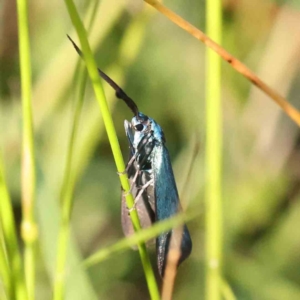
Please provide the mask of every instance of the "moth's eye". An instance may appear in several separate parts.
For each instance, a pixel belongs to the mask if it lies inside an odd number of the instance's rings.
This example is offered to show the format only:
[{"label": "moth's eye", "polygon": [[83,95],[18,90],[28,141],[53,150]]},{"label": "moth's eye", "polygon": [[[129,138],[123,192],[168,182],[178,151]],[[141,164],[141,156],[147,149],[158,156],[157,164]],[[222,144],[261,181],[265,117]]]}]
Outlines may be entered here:
[{"label": "moth's eye", "polygon": [[135,126],[135,130],[138,131],[142,131],[144,127],[142,124],[138,124],[136,125]]}]

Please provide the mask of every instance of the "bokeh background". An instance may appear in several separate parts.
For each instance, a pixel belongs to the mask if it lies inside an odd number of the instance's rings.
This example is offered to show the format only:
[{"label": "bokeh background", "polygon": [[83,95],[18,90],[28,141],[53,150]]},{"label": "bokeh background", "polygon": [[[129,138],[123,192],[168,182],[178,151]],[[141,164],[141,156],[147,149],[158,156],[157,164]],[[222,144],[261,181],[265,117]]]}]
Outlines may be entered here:
[{"label": "bokeh background", "polygon": [[[224,63],[222,84],[224,149],[223,153],[224,275],[238,299],[280,300],[300,298],[300,137],[298,127],[269,99]],[[184,194],[182,207],[203,211],[201,217],[188,223],[194,243],[193,254],[179,269],[173,299],[201,299],[204,295],[204,200],[205,98],[204,91],[205,81],[204,46],[140,1],[102,0],[97,8],[95,22],[89,34],[98,65],[121,85],[136,102],[141,111],[154,118],[164,129],[180,194]],[[37,299],[51,299],[59,215],[59,200],[75,102],[74,73],[78,57],[66,37],[68,33],[78,42],[63,1],[46,1],[32,0],[29,7],[33,86],[33,103],[37,172],[37,204],[36,211],[39,227],[37,259]],[[223,0],[223,46],[231,53],[244,62],[264,80],[287,98],[294,105],[300,109],[300,2],[296,0]],[[69,253],[69,265],[74,265],[98,250],[123,238],[120,221],[120,199],[121,191],[111,151],[92,89],[88,82],[76,142],[73,176],[76,181],[72,218],[73,240]],[[1,0],[0,5],[0,142],[17,223],[21,222],[20,187],[21,112],[16,10],[15,1]],[[127,250],[86,271],[69,268],[66,299],[149,299],[138,252]],[[205,1],[191,1],[168,0],[164,3],[196,26],[205,30]],[[115,98],[110,88],[104,84],[125,159],[128,155],[128,146],[123,125],[125,119],[130,119],[132,115],[126,106]],[[76,1],[83,20],[89,13],[89,1]],[[197,157],[193,157],[195,143],[201,144]],[[186,180],[192,159],[192,175]],[[155,250],[151,249],[151,258],[155,265]]]}]

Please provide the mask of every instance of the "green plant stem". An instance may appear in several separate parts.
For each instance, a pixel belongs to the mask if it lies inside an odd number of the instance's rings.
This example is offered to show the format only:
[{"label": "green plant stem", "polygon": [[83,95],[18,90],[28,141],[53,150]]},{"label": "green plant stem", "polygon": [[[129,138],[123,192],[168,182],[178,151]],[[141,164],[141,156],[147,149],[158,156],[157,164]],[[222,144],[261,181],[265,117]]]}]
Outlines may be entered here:
[{"label": "green plant stem", "polygon": [[[139,16],[130,23],[120,44],[118,57],[114,61],[113,66],[108,69],[106,73],[113,75],[113,78],[117,80],[118,84],[122,86],[124,79],[124,74],[121,69],[128,69],[133,62],[141,48],[144,36],[145,26],[149,17],[150,17],[151,11],[147,11]],[[95,150],[98,139],[103,135],[103,126],[100,118],[94,114],[91,118],[91,120],[86,120],[85,128],[85,133],[82,138],[80,143],[76,149],[76,162],[74,162],[74,167],[72,173],[72,180],[76,182],[80,178],[89,158]],[[109,102],[112,110],[115,106],[117,99],[113,91],[110,89],[110,95],[106,96],[110,98]],[[94,111],[94,106],[90,104],[89,109]]]},{"label": "green plant stem", "polygon": [[[112,119],[105,97],[102,87],[96,64],[93,57],[87,38],[87,35],[74,4],[72,0],[65,0],[66,5],[73,24],[76,29],[84,56],[90,79],[91,79],[96,97],[98,101],[109,140],[117,168],[120,176],[121,185],[126,194],[130,188],[127,174],[124,174],[125,166]],[[144,243],[138,244],[138,246],[149,290],[152,299],[159,299],[159,294],[155,278],[148,254]],[[134,230],[138,230],[141,228],[136,210],[133,210],[130,214],[133,224]],[[132,207],[134,203],[133,196],[129,193],[126,197],[127,206]]]},{"label": "green plant stem", "polygon": [[173,217],[166,220],[155,223],[154,225],[150,227],[137,232],[123,239],[108,247],[101,249],[91,256],[84,260],[83,265],[87,268],[94,266],[96,264],[101,262],[115,254],[121,251],[129,248],[141,242],[145,242],[157,236],[163,232],[165,232],[184,223],[193,219],[201,214],[200,210],[194,210],[187,213],[181,213]]},{"label": "green plant stem", "polygon": [[[67,254],[70,234],[70,221],[74,190],[75,186],[75,182],[73,174],[73,154],[80,118],[84,97],[87,78],[87,73],[81,60],[79,59],[75,74],[74,85],[76,88],[78,85],[78,90],[75,94],[76,101],[75,106],[70,137],[67,154],[66,164],[65,168],[60,200],[62,209],[62,214],[60,223],[58,240],[57,251],[56,270],[54,286],[54,292],[53,299],[57,300],[61,300],[64,298],[65,290],[65,271],[67,258]],[[90,28],[93,24],[99,3],[99,1],[94,0],[89,7],[89,12],[90,18],[88,27]]]},{"label": "green plant stem", "polygon": [[68,149],[65,171],[61,194],[61,199],[62,213],[59,231],[57,250],[56,273],[54,287],[54,295],[53,299],[58,300],[63,299],[65,291],[65,278],[64,274],[65,270],[70,230],[70,219],[74,189],[75,185],[72,174],[72,166],[74,146],[78,128],[83,101],[87,77],[86,71],[81,64],[82,68],[78,68],[78,80],[75,85],[79,87],[78,94],[78,99],[75,106],[72,126]]},{"label": "green plant stem", "polygon": [[[70,226],[68,220],[70,217],[74,189],[79,176],[78,169],[72,159],[74,150],[75,138],[77,135],[77,129],[79,122],[79,118],[81,114],[81,109],[83,101],[84,91],[84,87],[87,76],[87,71],[81,59],[79,59],[79,63],[76,69],[75,74],[74,86],[79,88],[76,92],[76,98],[80,99],[76,102],[73,119],[72,130],[69,143],[61,195],[61,201],[63,212],[63,216],[59,230],[59,240],[57,252],[56,274],[57,282],[55,282],[54,292],[54,296],[57,300],[64,296],[64,288],[66,261],[67,256],[65,251],[69,248],[64,247],[65,242],[69,243],[70,239],[67,240],[64,226]],[[142,40],[144,28],[141,24],[145,17],[143,13],[139,18],[132,23],[126,31],[124,39],[120,48],[120,59],[119,57],[120,63],[130,64],[136,55],[140,46]],[[97,0],[94,0],[94,3],[89,10],[86,18],[88,21],[88,33],[94,23],[94,19],[97,12],[97,6],[101,3]],[[80,147],[84,147],[88,149],[94,148],[94,146],[91,147],[90,142],[95,143],[96,139],[93,136],[93,141],[80,143]],[[135,39],[134,38],[135,43],[132,43],[132,37],[127,35],[134,35]],[[130,51],[128,51],[128,41],[131,40],[130,47]],[[97,131],[97,135],[100,136],[102,129]],[[77,161],[80,155],[76,155]]]},{"label": "green plant stem", "polygon": [[222,286],[221,288],[222,290],[222,295],[225,300],[236,300],[236,298],[229,284],[223,279],[222,280],[222,284],[221,282]]},{"label": "green plant stem", "polygon": [[36,179],[35,170],[34,147],[33,128],[32,106],[31,99],[31,75],[30,52],[29,38],[28,19],[28,4],[26,0],[17,0],[18,23],[19,41],[20,68],[21,74],[22,105],[23,127],[23,132],[22,136],[23,140],[22,147],[22,173],[21,177],[22,185],[22,208],[23,212],[22,229],[22,235],[25,245],[24,261],[25,263],[25,274],[27,290],[29,299],[34,299],[35,291],[35,244],[37,236],[37,229],[34,216],[35,198],[35,183]]},{"label": "green plant stem", "polygon": [[17,300],[27,299],[27,295],[22,268],[21,257],[18,244],[17,237],[15,222],[10,198],[7,187],[2,160],[0,155],[0,214],[1,224],[3,232],[3,236],[5,245],[7,252],[7,256],[8,262],[11,272],[11,278],[12,280],[11,285],[14,290],[12,292]]},{"label": "green plant stem", "polygon": [[8,257],[8,252],[6,242],[5,243],[3,228],[1,222],[1,218],[0,221],[0,280],[1,284],[6,296],[5,298],[11,299],[15,299],[14,293],[13,284],[12,271],[11,273],[10,263]]},{"label": "green plant stem", "polygon": [[70,229],[69,225],[69,221],[65,220],[63,220],[60,224],[59,234],[58,241],[57,249],[56,269],[54,285],[54,292],[53,299],[58,300],[58,299],[62,299],[64,298],[65,288],[65,273],[64,275],[67,254]]},{"label": "green plant stem", "polygon": [[71,212],[74,187],[75,183],[72,176],[72,165],[75,142],[79,125],[80,117],[83,103],[86,84],[87,78],[87,73],[85,68],[83,68],[83,64],[80,63],[81,68],[78,68],[79,77],[77,82],[76,82],[79,87],[78,96],[78,100],[76,104],[75,108],[71,133],[68,149],[67,158],[61,195],[62,206],[63,208],[63,219],[69,222]]},{"label": "green plant stem", "polygon": [[[221,199],[222,157],[222,134],[221,79],[221,59],[219,55],[215,53],[210,49],[207,49],[206,56],[206,116],[207,114],[206,127],[206,300],[217,300],[221,299],[221,265],[222,243],[222,203]],[[221,0],[206,0],[206,22],[207,34],[219,44],[221,41],[221,31],[222,27],[221,16]]]}]

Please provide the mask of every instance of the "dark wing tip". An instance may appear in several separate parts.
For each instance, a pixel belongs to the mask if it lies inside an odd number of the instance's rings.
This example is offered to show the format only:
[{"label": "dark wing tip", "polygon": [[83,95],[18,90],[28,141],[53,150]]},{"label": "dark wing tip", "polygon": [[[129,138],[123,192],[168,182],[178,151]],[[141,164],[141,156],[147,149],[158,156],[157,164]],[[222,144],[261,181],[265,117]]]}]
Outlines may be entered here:
[{"label": "dark wing tip", "polygon": [[[158,269],[159,273],[162,278],[164,277],[165,270],[167,266],[168,258],[168,254],[170,246],[173,230],[172,230],[167,233],[163,234],[158,237],[156,242],[157,252],[157,261]],[[187,225],[184,225],[181,240],[181,246],[179,250],[180,250],[180,256],[177,262],[177,267],[186,259],[188,258],[191,253],[192,249],[192,241],[188,230],[186,226]]]}]

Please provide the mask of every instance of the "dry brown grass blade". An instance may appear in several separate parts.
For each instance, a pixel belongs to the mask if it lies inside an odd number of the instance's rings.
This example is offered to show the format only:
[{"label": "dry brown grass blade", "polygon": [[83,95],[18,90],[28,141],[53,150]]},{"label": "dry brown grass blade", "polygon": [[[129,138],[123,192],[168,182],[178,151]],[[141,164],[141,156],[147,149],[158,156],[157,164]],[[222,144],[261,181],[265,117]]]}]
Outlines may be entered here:
[{"label": "dry brown grass blade", "polygon": [[236,71],[240,73],[277,103],[282,109],[294,122],[300,126],[300,115],[299,111],[289,104],[285,98],[275,91],[265,83],[258,77],[248,68],[244,64],[238,60],[219,45],[212,40],[207,36],[200,30],[188,22],[156,0],[143,0],[147,3],[152,6],[164,15],[174,23],[189,33],[196,38],[201,41],[207,46],[213,50],[232,66]]},{"label": "dry brown grass blade", "polygon": [[[178,264],[181,254],[180,248],[183,231],[183,226],[178,226],[180,227],[174,229],[172,235],[170,247],[167,258],[167,263],[165,272],[164,277],[162,289],[162,300],[171,300],[174,288],[175,281],[177,272]],[[183,188],[180,199],[186,198],[186,193],[188,185],[191,179],[193,168],[195,164],[195,161],[199,152],[200,148],[199,134],[198,131],[195,135],[195,144],[193,150],[192,157],[184,183]]]},{"label": "dry brown grass blade", "polygon": [[180,258],[181,254],[181,252],[180,248],[183,231],[183,226],[173,229],[173,233],[171,238],[170,247],[167,258],[167,262],[163,281],[164,279],[162,290],[162,295],[161,299],[164,300],[171,300],[172,298],[173,290],[177,272],[178,262]]}]

